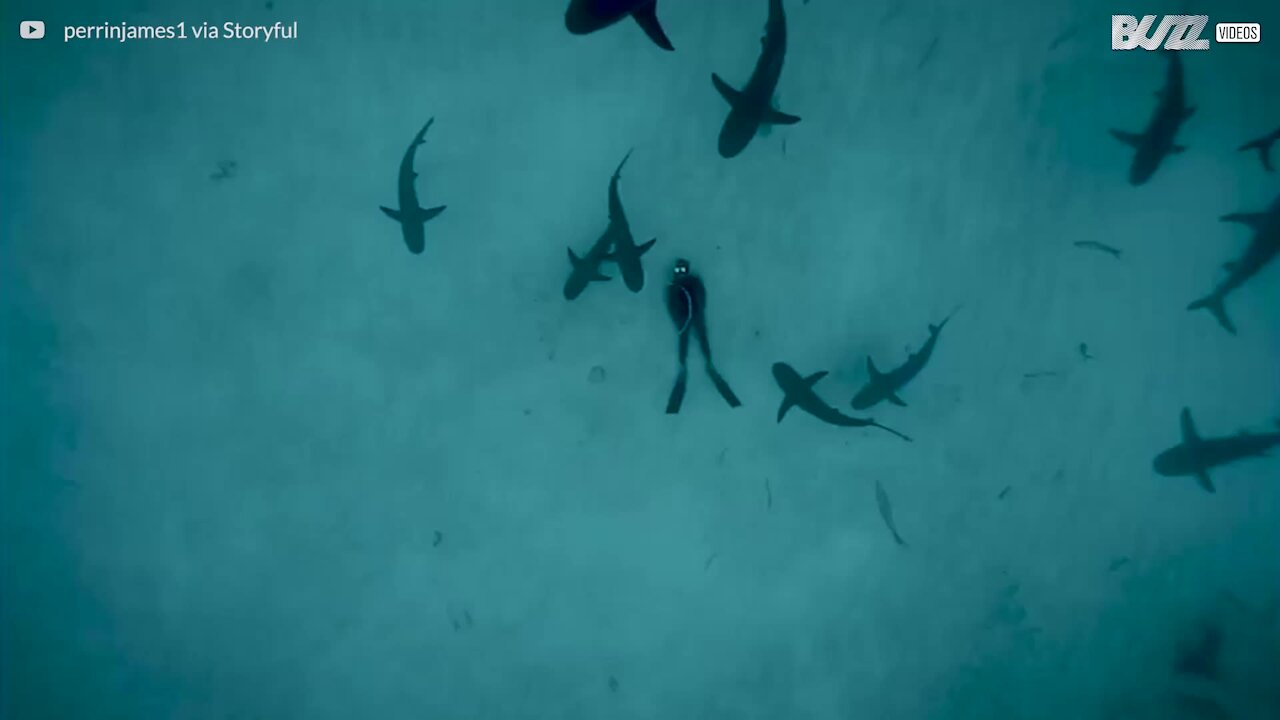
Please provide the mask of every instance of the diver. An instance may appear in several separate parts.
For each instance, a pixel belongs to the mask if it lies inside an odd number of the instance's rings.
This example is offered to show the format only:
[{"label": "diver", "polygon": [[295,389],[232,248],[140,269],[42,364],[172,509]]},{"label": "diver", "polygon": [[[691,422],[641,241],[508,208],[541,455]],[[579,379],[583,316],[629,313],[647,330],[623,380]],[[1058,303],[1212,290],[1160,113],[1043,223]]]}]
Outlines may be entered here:
[{"label": "diver", "polygon": [[666,296],[667,307],[678,332],[678,345],[679,373],[669,398],[666,410],[667,415],[679,413],[686,389],[687,373],[686,363],[688,352],[690,334],[696,334],[705,363],[706,370],[715,387],[731,407],[739,407],[741,403],[722,376],[714,368],[708,339],[705,315],[706,303],[706,290],[701,280],[690,272],[689,261],[679,258],[674,265],[672,280],[668,284]]}]

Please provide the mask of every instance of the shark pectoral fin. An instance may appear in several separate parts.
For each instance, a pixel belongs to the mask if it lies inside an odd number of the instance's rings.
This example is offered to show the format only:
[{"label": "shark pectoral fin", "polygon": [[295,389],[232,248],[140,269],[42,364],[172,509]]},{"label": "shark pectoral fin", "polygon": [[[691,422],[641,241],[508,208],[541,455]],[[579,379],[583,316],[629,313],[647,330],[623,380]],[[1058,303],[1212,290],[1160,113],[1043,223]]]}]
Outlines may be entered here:
[{"label": "shark pectoral fin", "polygon": [[783,400],[779,408],[777,415],[777,422],[780,423],[791,407],[795,405],[793,399],[789,396],[783,398]]},{"label": "shark pectoral fin", "polygon": [[399,222],[402,220],[402,216],[399,211],[385,206],[380,206],[380,208],[387,216],[396,221]]},{"label": "shark pectoral fin", "polygon": [[1131,147],[1137,148],[1140,145],[1142,138],[1140,134],[1113,129],[1108,130],[1111,135],[1121,142]]},{"label": "shark pectoral fin", "polygon": [[902,407],[907,407],[906,403],[899,397],[895,394],[891,393],[886,398],[889,402],[895,405]]},{"label": "shark pectoral fin", "polygon": [[1228,272],[1233,272],[1238,266],[1238,261],[1228,261],[1222,264],[1222,268]]},{"label": "shark pectoral fin", "polygon": [[1220,217],[1220,221],[1227,222],[1234,222],[1243,224],[1255,230],[1260,229],[1265,216],[1263,213],[1231,213]]},{"label": "shark pectoral fin", "polygon": [[665,33],[656,15],[656,0],[644,5],[632,12],[632,17],[654,43],[661,48],[668,51],[673,51],[674,47]]},{"label": "shark pectoral fin", "polygon": [[1170,148],[1170,152],[1175,154],[1185,152],[1187,148],[1186,146],[1174,144]]},{"label": "shark pectoral fin", "polygon": [[597,269],[589,279],[593,282],[603,282],[610,281],[612,278],[603,274]]},{"label": "shark pectoral fin", "polygon": [[1199,436],[1197,431],[1189,408],[1185,407],[1181,410],[1180,417],[1181,434],[1184,443],[1191,444],[1199,441]]},{"label": "shark pectoral fin", "polygon": [[571,264],[574,268],[578,267],[582,264],[582,260],[571,248],[567,248],[568,257]]},{"label": "shark pectoral fin", "polygon": [[637,256],[641,256],[654,246],[656,242],[657,238],[654,238],[638,246],[637,251]]},{"label": "shark pectoral fin", "polygon": [[881,376],[882,374],[876,367],[871,357],[869,355],[866,360],[866,366],[869,374],[873,379]]},{"label": "shark pectoral fin", "polygon": [[447,207],[443,205],[435,207],[420,209],[416,214],[415,219],[421,222],[425,222],[441,214]]},{"label": "shark pectoral fin", "polygon": [[1207,471],[1202,470],[1196,474],[1197,481],[1202,489],[1209,493],[1216,493],[1216,490]]},{"label": "shark pectoral fin", "polygon": [[762,118],[762,122],[774,125],[793,125],[800,122],[801,118],[797,116],[788,114],[776,109],[769,109]]},{"label": "shark pectoral fin", "polygon": [[802,381],[806,387],[812,388],[815,384],[828,374],[828,371],[820,371],[803,378]]},{"label": "shark pectoral fin", "polygon": [[717,90],[731,107],[735,107],[739,104],[742,94],[733,88],[716,73],[712,73],[712,80],[713,84]]},{"label": "shark pectoral fin", "polygon": [[1188,106],[1183,112],[1182,116],[1184,120],[1193,116],[1197,109],[1195,106]]}]

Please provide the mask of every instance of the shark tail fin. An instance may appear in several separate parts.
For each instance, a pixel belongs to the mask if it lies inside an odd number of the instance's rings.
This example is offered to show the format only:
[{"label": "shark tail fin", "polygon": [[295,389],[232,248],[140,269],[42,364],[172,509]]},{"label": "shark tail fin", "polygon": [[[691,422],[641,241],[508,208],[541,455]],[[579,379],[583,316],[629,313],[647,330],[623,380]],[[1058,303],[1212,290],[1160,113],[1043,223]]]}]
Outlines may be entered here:
[{"label": "shark tail fin", "polygon": [[1237,149],[1240,151],[1257,150],[1263,167],[1268,172],[1274,172],[1274,168],[1271,161],[1270,152],[1273,145],[1279,137],[1273,134],[1246,143]]},{"label": "shark tail fin", "polygon": [[402,216],[400,211],[384,206],[380,206],[381,211],[390,218],[398,222],[402,221]]},{"label": "shark tail fin", "polygon": [[668,51],[673,51],[674,47],[663,29],[657,17],[656,11],[657,1],[653,0],[644,4],[632,12],[632,17],[652,41],[659,47]]},{"label": "shark tail fin", "polygon": [[712,77],[713,84],[717,90],[731,107],[736,107],[739,103],[742,95],[741,92],[733,88],[717,74],[713,72]]},{"label": "shark tail fin", "polygon": [[1218,218],[1223,222],[1233,222],[1245,225],[1256,231],[1260,229],[1265,218],[1265,213],[1231,213]]},{"label": "shark tail fin", "polygon": [[1209,310],[1221,326],[1232,335],[1236,334],[1236,328],[1226,312],[1224,302],[1224,297],[1219,294],[1215,293],[1190,303],[1187,307],[1188,310],[1203,309]]}]

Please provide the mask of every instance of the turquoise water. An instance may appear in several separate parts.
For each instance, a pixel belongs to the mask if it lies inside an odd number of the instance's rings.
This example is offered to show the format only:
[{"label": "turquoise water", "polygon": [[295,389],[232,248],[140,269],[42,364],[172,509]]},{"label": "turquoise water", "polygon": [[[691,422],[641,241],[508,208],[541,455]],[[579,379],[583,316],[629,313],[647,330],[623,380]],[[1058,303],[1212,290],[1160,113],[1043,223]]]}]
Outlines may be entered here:
[{"label": "turquoise water", "polygon": [[[629,21],[582,38],[565,32],[562,1],[504,0],[345,3],[13,2],[0,6],[0,404],[0,718],[959,718],[1274,718],[1280,715],[1280,466],[1270,457],[1212,470],[1217,493],[1152,472],[1152,458],[1180,440],[1179,411],[1189,406],[1204,436],[1270,431],[1280,414],[1280,268],[1265,269],[1227,300],[1237,337],[1186,304],[1208,292],[1251,235],[1219,215],[1265,209],[1280,193],[1280,177],[1235,147],[1280,125],[1280,6],[1261,0],[1135,7],[1089,0],[1041,8],[1013,2],[788,2],[789,48],[777,98],[801,123],[772,129],[730,161],[715,152],[727,108],[709,74],[742,88],[759,52],[765,0],[662,0],[658,13],[677,51],[660,51]],[[1139,188],[1126,180],[1132,153],[1107,131],[1144,129],[1168,62],[1156,53],[1109,50],[1109,14],[1209,12],[1211,22],[1259,21],[1263,43],[1180,53],[1193,115],[1177,136],[1186,147]],[[663,291],[675,258],[688,258],[708,287],[707,320],[717,365],[744,404],[733,410],[713,391],[694,342],[687,396],[678,416],[662,413],[678,364]],[[631,147],[618,187],[637,243],[656,236],[640,294],[614,279],[565,302],[566,246],[582,255],[606,226],[608,177]],[[298,22],[296,40],[62,41],[63,25]],[[449,207],[426,225],[426,252],[413,256],[378,206],[396,204],[396,169],[414,132],[436,118],[416,156],[421,205]],[[827,425],[795,409],[779,424],[776,361],[828,375],[814,387],[826,402],[912,436]],[[901,394],[908,407],[849,408],[871,355],[882,370],[900,364],[955,307],[928,366]],[[44,41],[24,41],[10,28],[33,17],[48,23]],[[880,483],[906,546],[897,545],[877,510]],[[1072,245],[1084,240],[1118,247],[1120,259]]]}]

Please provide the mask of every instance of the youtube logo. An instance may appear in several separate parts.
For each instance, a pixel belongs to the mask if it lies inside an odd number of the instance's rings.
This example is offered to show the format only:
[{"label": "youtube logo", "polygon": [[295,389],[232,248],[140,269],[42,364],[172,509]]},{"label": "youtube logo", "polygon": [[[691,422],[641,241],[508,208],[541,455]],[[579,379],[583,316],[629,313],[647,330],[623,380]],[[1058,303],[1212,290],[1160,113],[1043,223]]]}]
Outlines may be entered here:
[{"label": "youtube logo", "polygon": [[45,34],[45,23],[42,21],[22,21],[20,24],[20,34],[21,38],[31,40],[36,40],[44,38]]}]

